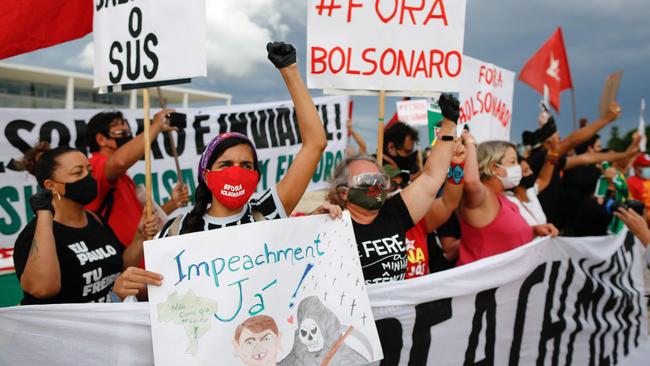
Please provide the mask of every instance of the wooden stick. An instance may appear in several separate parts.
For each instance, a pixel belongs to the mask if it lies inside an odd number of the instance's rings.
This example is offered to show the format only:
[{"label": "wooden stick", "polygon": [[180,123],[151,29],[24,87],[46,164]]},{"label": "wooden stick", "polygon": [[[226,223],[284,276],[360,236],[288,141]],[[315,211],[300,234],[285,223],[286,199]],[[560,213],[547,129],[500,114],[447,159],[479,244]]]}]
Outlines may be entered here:
[{"label": "wooden stick", "polygon": [[385,91],[381,90],[379,94],[379,100],[378,129],[377,152],[377,164],[381,166],[383,161],[383,153],[384,131],[384,125],[385,95]]},{"label": "wooden stick", "polygon": [[[182,172],[180,166],[176,145],[171,131],[165,132],[165,134],[172,151],[172,154],[174,158],[177,175],[178,182],[182,182]],[[162,92],[160,87],[157,87],[157,92],[160,106],[163,110],[167,107],[163,97]]]},{"label": "wooden stick", "polygon": [[[144,136],[145,174],[146,198],[146,205],[145,218],[147,219],[152,216],[153,212],[152,189],[151,147],[150,126],[151,122],[150,117],[149,91],[146,87],[143,91],[144,126]],[[153,237],[147,236],[146,240],[151,240]]]},{"label": "wooden stick", "polygon": [[342,336],[338,339],[329,351],[321,362],[320,366],[328,366],[332,359],[339,349],[343,344],[345,340],[353,329],[353,326],[349,326]]}]

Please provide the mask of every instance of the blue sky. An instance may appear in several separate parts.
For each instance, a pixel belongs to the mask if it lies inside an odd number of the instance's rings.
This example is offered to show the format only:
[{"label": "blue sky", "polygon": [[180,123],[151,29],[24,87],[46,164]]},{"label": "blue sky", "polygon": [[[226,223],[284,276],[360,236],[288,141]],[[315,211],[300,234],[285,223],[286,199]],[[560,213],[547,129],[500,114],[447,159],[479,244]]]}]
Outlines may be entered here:
[{"label": "blue sky", "polygon": [[[614,71],[623,70],[624,74],[618,98],[623,110],[622,116],[616,123],[624,133],[638,125],[640,98],[650,99],[650,25],[650,0],[596,0],[584,1],[549,0],[539,1],[504,0],[468,0],[465,39],[465,53],[476,58],[493,63],[518,73],[524,64],[559,25],[563,29],[576,96],[578,118],[587,117],[590,121],[596,119],[600,95],[606,76]],[[304,76],[306,13],[306,0],[207,0],[209,77],[196,80],[191,87],[229,93],[234,96],[234,104],[285,99],[289,97],[278,74],[266,59],[264,45],[270,39],[284,40],[294,43],[299,51],[299,59]],[[60,68],[90,73],[92,65],[90,47],[92,36],[7,60],[13,62]],[[525,84],[516,81],[514,98],[512,140],[518,142],[523,130],[534,129],[540,96]],[[368,141],[370,148],[375,147],[377,102],[376,97],[355,97],[354,124]],[[563,135],[570,133],[572,125],[571,94],[566,90],[562,95],[561,113],[556,119]],[[395,98],[387,98],[385,115],[390,118],[395,108]],[[322,95],[319,90],[312,90],[314,96]],[[605,141],[610,131],[604,130]]]}]

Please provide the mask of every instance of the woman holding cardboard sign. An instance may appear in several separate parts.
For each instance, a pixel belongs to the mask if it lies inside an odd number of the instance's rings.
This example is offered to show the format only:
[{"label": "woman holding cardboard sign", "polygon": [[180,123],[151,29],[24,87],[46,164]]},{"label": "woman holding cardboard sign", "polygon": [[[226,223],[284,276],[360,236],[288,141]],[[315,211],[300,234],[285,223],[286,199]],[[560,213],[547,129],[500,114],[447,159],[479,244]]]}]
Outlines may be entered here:
[{"label": "woman holding cardboard sign", "polygon": [[[297,120],[301,136],[302,146],[284,177],[276,186],[266,190],[253,197],[260,177],[257,154],[253,143],[244,135],[232,132],[220,134],[209,143],[201,157],[198,169],[199,182],[196,191],[196,204],[189,213],[169,221],[163,228],[158,237],[164,237],[220,228],[249,223],[265,219],[283,218],[292,212],[306,190],[327,144],[326,136],[316,108],[296,65],[296,50],[292,45],[279,42],[267,43],[268,59],[279,69],[294,103]],[[115,283],[114,290],[120,297],[139,294],[146,288],[145,284],[158,284],[161,279],[157,274],[130,267]]]}]

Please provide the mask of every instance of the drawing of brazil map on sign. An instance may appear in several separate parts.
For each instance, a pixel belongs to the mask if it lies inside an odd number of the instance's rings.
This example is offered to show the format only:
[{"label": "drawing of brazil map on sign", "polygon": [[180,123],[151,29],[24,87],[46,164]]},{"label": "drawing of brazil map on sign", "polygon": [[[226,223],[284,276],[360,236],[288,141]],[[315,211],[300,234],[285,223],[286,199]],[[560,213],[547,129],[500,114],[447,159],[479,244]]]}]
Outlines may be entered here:
[{"label": "drawing of brazil map on sign", "polygon": [[217,302],[212,300],[198,297],[190,290],[187,294],[179,298],[176,292],[171,294],[166,302],[158,304],[158,321],[163,322],[171,322],[183,326],[188,342],[186,353],[193,355],[197,354],[198,341],[211,327],[210,319],[217,310]]},{"label": "drawing of brazil map on sign", "polygon": [[285,365],[363,365],[381,360],[383,355],[366,290],[349,214],[344,212],[343,219],[333,220],[325,215],[267,221],[145,242],[146,269],[163,274],[164,278],[162,287],[149,286],[152,335],[156,365]]}]

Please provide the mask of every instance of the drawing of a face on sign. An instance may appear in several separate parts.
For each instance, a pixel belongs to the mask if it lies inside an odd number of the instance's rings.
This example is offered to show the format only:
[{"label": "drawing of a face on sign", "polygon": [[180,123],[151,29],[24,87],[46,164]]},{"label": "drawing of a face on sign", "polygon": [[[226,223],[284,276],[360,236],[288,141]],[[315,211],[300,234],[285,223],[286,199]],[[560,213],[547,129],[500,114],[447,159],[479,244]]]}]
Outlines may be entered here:
[{"label": "drawing of a face on sign", "polygon": [[319,351],[323,348],[324,344],[323,336],[319,327],[317,323],[313,319],[307,318],[302,321],[300,325],[299,337],[302,342],[307,348],[309,352],[315,352]]},{"label": "drawing of a face on sign", "polygon": [[277,355],[281,350],[281,345],[280,334],[277,326],[273,318],[265,315],[259,315],[247,319],[236,328],[233,344],[235,351],[235,355],[247,366],[261,366],[276,365],[276,359]]}]

